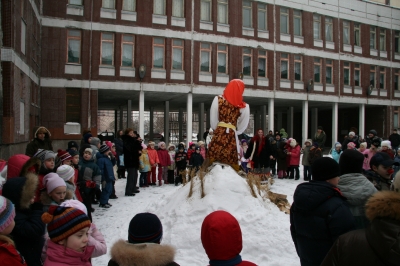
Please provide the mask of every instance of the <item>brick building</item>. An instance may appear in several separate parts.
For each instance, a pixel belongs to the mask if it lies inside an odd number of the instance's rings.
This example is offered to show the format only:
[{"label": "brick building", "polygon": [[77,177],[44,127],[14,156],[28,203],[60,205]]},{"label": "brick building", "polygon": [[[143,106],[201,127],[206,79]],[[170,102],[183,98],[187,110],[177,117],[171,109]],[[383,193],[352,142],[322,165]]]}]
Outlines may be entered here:
[{"label": "brick building", "polygon": [[[97,110],[115,110],[118,114],[125,110],[179,112],[186,112],[190,118],[193,113],[199,113],[199,121],[204,121],[213,97],[221,93],[225,85],[233,78],[242,78],[246,85],[244,99],[250,106],[256,128],[273,129],[284,128],[299,141],[312,136],[319,124],[323,126],[329,138],[328,145],[342,138],[353,125],[362,137],[373,127],[380,136],[387,137],[393,128],[399,127],[400,84],[400,10],[395,7],[377,3],[354,0],[345,1],[265,0],[254,1],[236,0],[58,0],[56,5],[52,0],[4,0],[1,7],[3,42],[1,54],[3,105],[1,152],[3,156],[16,152],[22,152],[32,135],[32,128],[38,124],[48,127],[57,146],[70,139],[80,139],[79,135],[65,135],[64,126],[67,122],[77,122],[83,128],[89,127],[96,132]],[[190,137],[192,125],[189,118],[186,130]],[[143,118],[137,130],[143,135]],[[200,122],[199,134],[208,126]],[[169,132],[169,125],[165,122],[165,132]]]}]

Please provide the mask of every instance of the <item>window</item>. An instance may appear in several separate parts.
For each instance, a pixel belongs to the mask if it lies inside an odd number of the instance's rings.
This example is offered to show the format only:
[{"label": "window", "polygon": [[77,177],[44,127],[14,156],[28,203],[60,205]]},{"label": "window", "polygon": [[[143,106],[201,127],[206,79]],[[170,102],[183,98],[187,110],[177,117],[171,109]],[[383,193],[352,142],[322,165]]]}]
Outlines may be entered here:
[{"label": "window", "polygon": [[326,17],[325,20],[325,40],[331,42],[333,42],[333,22],[332,18]]},{"label": "window", "polygon": [[252,50],[249,48],[243,48],[243,53],[242,72],[244,76],[251,76],[252,56]]},{"label": "window", "polygon": [[26,25],[23,19],[21,19],[21,53],[24,54],[26,53]]},{"label": "window", "polygon": [[354,69],[354,85],[357,86],[361,86],[361,71],[360,64],[355,64]]},{"label": "window", "polygon": [[332,84],[332,79],[333,65],[333,61],[331,60],[326,60],[326,74],[325,78],[326,84]]},{"label": "window", "polygon": [[375,77],[375,66],[370,66],[370,85],[371,85],[375,88],[376,88]]},{"label": "window", "polygon": [[267,30],[267,6],[266,4],[258,3],[258,30]]},{"label": "window", "polygon": [[267,75],[267,52],[264,50],[260,50],[258,53],[258,77],[266,77]]},{"label": "window", "polygon": [[251,1],[249,1],[243,0],[243,20],[243,27],[252,28],[252,10]]},{"label": "window", "polygon": [[153,0],[154,6],[153,14],[160,15],[166,15],[166,7],[165,0]]},{"label": "window", "polygon": [[79,88],[66,88],[66,122],[75,122],[80,123],[81,105],[81,89]]},{"label": "window", "polygon": [[385,89],[385,69],[384,67],[380,67],[379,80],[379,89]]},{"label": "window", "polygon": [[295,80],[300,81],[302,80],[302,56],[298,55],[295,55],[294,58],[294,68]]},{"label": "window", "polygon": [[115,9],[115,0],[102,0],[102,8],[113,9]]},{"label": "window", "polygon": [[165,39],[163,38],[155,38],[157,37],[153,38],[153,68],[165,69],[164,64]]},{"label": "window", "polygon": [[174,39],[173,41],[172,39],[172,51],[173,49],[172,58],[172,69],[175,70],[183,70],[183,66],[184,50],[184,44],[183,40]]},{"label": "window", "polygon": [[358,23],[354,23],[354,45],[359,46],[361,46],[360,35],[360,24]]},{"label": "window", "polygon": [[184,16],[184,1],[182,0],[173,0],[172,5],[172,16],[174,17],[178,17],[183,18]]},{"label": "window", "polygon": [[343,44],[350,44],[350,22],[346,21],[344,21],[343,24]]},{"label": "window", "polygon": [[350,84],[350,63],[348,62],[344,62],[343,81],[345,86],[346,85],[349,86]]},{"label": "window", "polygon": [[302,36],[302,12],[299,10],[294,10],[294,35],[301,36]]},{"label": "window", "polygon": [[218,45],[218,57],[217,55],[218,63],[217,61],[218,67],[218,73],[220,73],[227,74],[228,56],[228,46],[226,45]]},{"label": "window", "polygon": [[281,6],[280,11],[280,32],[283,33],[288,34],[289,32],[289,16],[288,9],[286,8],[282,8]]},{"label": "window", "polygon": [[122,10],[134,12],[136,11],[136,0],[123,0],[123,6]]},{"label": "window", "polygon": [[394,90],[395,90],[399,91],[400,89],[400,72],[398,68],[396,71],[395,69],[394,84]]},{"label": "window", "polygon": [[370,26],[370,49],[376,49],[376,28],[374,26]]},{"label": "window", "polygon": [[114,34],[110,33],[102,33],[102,45],[101,52],[102,50],[101,59],[101,65],[113,65],[114,38]]},{"label": "window", "polygon": [[211,45],[208,43],[201,43],[200,50],[200,71],[203,72],[211,72]]},{"label": "window", "polygon": [[289,79],[289,55],[284,53],[282,53],[281,56],[281,79]]},{"label": "window", "polygon": [[228,24],[228,0],[218,0],[218,23],[224,24]]},{"label": "window", "polygon": [[83,3],[82,4],[83,0],[69,0],[69,4],[74,5],[82,5]]},{"label": "window", "polygon": [[316,83],[320,83],[321,81],[321,59],[319,58],[314,58],[314,82]]},{"label": "window", "polygon": [[313,18],[313,31],[314,39],[316,39],[320,40],[321,38],[321,17],[318,15],[314,15]]},{"label": "window", "polygon": [[380,34],[379,45],[380,45],[379,47],[380,51],[386,51],[386,36],[385,38],[386,34],[385,35],[386,31],[385,29],[380,29]]},{"label": "window", "polygon": [[201,8],[200,13],[201,11],[201,18],[199,18],[203,21],[211,21],[211,0],[201,0]]},{"label": "window", "polygon": [[396,31],[395,34],[395,48],[394,46],[395,53],[399,54],[400,52],[400,31]]},{"label": "window", "polygon": [[67,63],[75,63],[79,64],[80,63],[81,45],[81,31],[79,30],[72,30],[68,29],[67,32],[67,43],[68,47],[67,56]]},{"label": "window", "polygon": [[134,66],[133,62],[134,54],[134,36],[132,35],[124,35],[126,34],[122,35],[122,61],[121,59],[122,66],[128,67],[132,67]]}]

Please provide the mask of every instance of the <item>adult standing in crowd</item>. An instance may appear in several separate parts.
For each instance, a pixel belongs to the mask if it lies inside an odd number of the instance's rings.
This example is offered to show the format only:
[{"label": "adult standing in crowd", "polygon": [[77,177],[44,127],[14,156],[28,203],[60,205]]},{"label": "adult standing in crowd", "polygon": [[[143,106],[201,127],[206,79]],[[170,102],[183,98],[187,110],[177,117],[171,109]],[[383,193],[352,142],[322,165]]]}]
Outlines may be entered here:
[{"label": "adult standing in crowd", "polygon": [[270,161],[273,157],[272,154],[271,145],[269,141],[264,137],[263,129],[258,129],[256,134],[250,141],[249,146],[245,155],[245,158],[250,160],[252,165],[252,172],[259,174],[264,173],[262,174],[269,173],[270,169]]},{"label": "adult standing in crowd", "polygon": [[360,142],[359,137],[354,133],[356,132],[350,131],[348,134],[347,139],[346,137],[342,144],[342,149],[343,151],[347,149],[348,147],[347,148],[348,143],[352,143],[351,142],[355,144],[355,148],[359,149]]},{"label": "adult standing in crowd", "polygon": [[39,149],[48,150],[53,150],[52,142],[50,138],[52,136],[51,135],[48,129],[42,126],[38,126],[40,127],[35,127],[33,131],[34,133],[34,137],[28,145],[27,145],[25,154],[28,156],[32,157]]},{"label": "adult standing in crowd", "polygon": [[82,134],[82,138],[80,143],[80,147],[82,147],[82,145],[86,144],[90,144],[90,143],[86,137],[85,139],[85,135],[90,134],[90,137],[92,137],[91,133],[91,129],[89,128],[85,128],[84,130],[83,128]]},{"label": "adult standing in crowd", "polygon": [[370,148],[372,143],[377,140],[380,140],[378,141],[382,142],[382,139],[377,136],[377,131],[373,129],[369,131],[368,135],[365,140],[365,141],[367,144],[367,148]]},{"label": "adult standing in crowd", "polygon": [[394,151],[396,155],[397,153],[397,149],[399,148],[400,142],[400,135],[398,133],[397,129],[394,129],[392,134],[389,136],[389,140],[391,143],[392,148]]},{"label": "adult standing in crowd", "polygon": [[324,131],[322,126],[318,126],[317,131],[312,139],[313,143],[316,142],[318,143],[318,147],[323,151],[325,145],[326,139],[326,135]]},{"label": "adult standing in crowd", "polygon": [[135,194],[140,192],[136,187],[138,175],[139,163],[139,158],[141,153],[142,147],[140,141],[138,141],[137,137],[134,132],[132,128],[126,128],[124,134],[121,138],[123,142],[124,164],[126,169],[128,173],[127,177],[127,181],[125,191],[125,196],[135,196]]},{"label": "adult standing in crowd", "polygon": [[125,168],[123,160],[123,144],[122,137],[124,134],[123,130],[121,129],[119,130],[118,131],[116,137],[114,140],[117,156],[117,163],[118,171],[117,169],[118,179],[125,178]]}]

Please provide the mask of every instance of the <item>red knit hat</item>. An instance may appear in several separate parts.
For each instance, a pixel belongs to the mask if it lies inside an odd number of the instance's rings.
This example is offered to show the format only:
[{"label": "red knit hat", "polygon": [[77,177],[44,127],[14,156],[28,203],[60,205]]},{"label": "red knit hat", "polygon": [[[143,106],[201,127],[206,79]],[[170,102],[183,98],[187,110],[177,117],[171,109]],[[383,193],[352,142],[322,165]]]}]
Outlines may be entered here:
[{"label": "red knit hat", "polygon": [[59,149],[57,155],[61,162],[65,161],[66,160],[71,160],[72,158],[72,157],[67,151]]}]

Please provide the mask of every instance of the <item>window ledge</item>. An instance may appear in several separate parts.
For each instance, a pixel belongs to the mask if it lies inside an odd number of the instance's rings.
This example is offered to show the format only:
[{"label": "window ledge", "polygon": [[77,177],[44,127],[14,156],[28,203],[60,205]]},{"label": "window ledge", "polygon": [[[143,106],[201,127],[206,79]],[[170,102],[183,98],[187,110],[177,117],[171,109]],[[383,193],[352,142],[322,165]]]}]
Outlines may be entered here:
[{"label": "window ledge", "polygon": [[280,39],[281,41],[290,42],[291,40],[291,35],[289,34],[284,33],[280,33]]},{"label": "window ledge", "polygon": [[216,76],[216,82],[219,83],[225,83],[225,84],[229,83],[229,75],[227,74],[218,73]]},{"label": "window ledge", "polygon": [[383,97],[387,97],[387,90],[385,89],[379,89],[379,96]]},{"label": "window ledge", "polygon": [[303,44],[304,44],[304,37],[302,36],[296,36],[295,34],[294,39],[294,43]]},{"label": "window ledge", "polygon": [[303,90],[304,90],[304,82],[296,80],[294,82],[294,89]]},{"label": "window ledge", "polygon": [[381,58],[385,58],[386,60],[387,56],[387,52],[385,51],[380,51],[380,56]]},{"label": "window ledge", "polygon": [[116,15],[117,13],[115,9],[111,9],[101,8],[100,16],[101,18],[116,19]]},{"label": "window ledge", "polygon": [[153,14],[152,17],[152,23],[154,24],[158,24],[167,25],[167,16],[163,15],[161,15]]},{"label": "window ledge", "polygon": [[354,94],[361,95],[362,95],[363,90],[362,87],[356,86],[354,88]]},{"label": "window ledge", "polygon": [[212,74],[207,72],[200,72],[199,75],[199,81],[204,82],[212,82]]},{"label": "window ledge", "polygon": [[171,17],[171,25],[174,26],[180,27],[184,27],[186,26],[185,24],[186,20],[185,18],[177,17]]},{"label": "window ledge", "polygon": [[230,26],[229,24],[225,24],[217,23],[217,31],[222,32],[224,32],[229,33],[230,31]]},{"label": "window ledge", "polygon": [[[323,85],[319,83],[318,84],[314,84],[313,92],[314,91],[318,91],[322,92],[323,90]],[[328,84],[327,86],[329,86]]]},{"label": "window ledge", "polygon": [[327,49],[335,49],[335,43],[334,42],[326,41],[325,46]]},{"label": "window ledge", "polygon": [[121,65],[120,70],[120,76],[125,77],[130,77],[134,78],[135,76],[136,71],[135,68],[131,67],[122,67]]},{"label": "window ledge", "polygon": [[130,11],[126,11],[122,10],[121,13],[121,20],[132,21],[136,21],[137,19],[137,13],[135,12]]},{"label": "window ledge", "polygon": [[158,69],[152,68],[151,71],[151,78],[160,79],[166,79],[166,70],[164,69]]},{"label": "window ledge", "polygon": [[314,39],[314,46],[317,47],[323,47],[323,41],[318,39]]},{"label": "window ledge", "polygon": [[65,65],[65,74],[82,74],[82,65],[80,64],[74,64],[68,63],[66,64]]},{"label": "window ledge", "polygon": [[378,56],[378,50],[374,49],[370,49],[370,55],[373,56]]},{"label": "window ledge", "polygon": [[212,32],[213,28],[213,22],[211,21],[200,21],[200,29],[205,30],[211,30]]},{"label": "window ledge", "polygon": [[254,37],[254,30],[253,28],[249,28],[243,27],[242,30],[242,35],[246,36],[250,36]]},{"label": "window ledge", "polygon": [[245,84],[246,85],[254,85],[254,77],[250,76],[243,76],[243,81]]},{"label": "window ledge", "polygon": [[115,68],[114,66],[100,65],[99,68],[99,75],[104,76],[115,76]]},{"label": "window ledge", "polygon": [[351,86],[345,85],[344,84],[343,91],[344,93],[351,94],[353,91]]},{"label": "window ledge", "polygon": [[281,78],[280,83],[280,87],[283,88],[291,88],[291,81],[289,80],[282,80]]},{"label": "window ledge", "polygon": [[269,85],[269,79],[265,77],[257,77],[257,85],[259,86],[263,86],[268,87]]},{"label": "window ledge", "polygon": [[170,73],[171,77],[170,78],[174,80],[184,80],[185,78],[185,71],[181,70],[171,70],[171,75]]},{"label": "window ledge", "polygon": [[269,39],[269,31],[265,30],[258,30],[258,31],[257,33],[259,38]]},{"label": "window ledge", "polygon": [[355,44],[354,48],[354,52],[357,53],[362,54],[362,47],[360,46],[356,46]]},{"label": "window ledge", "polygon": [[400,98],[400,91],[394,91],[394,97],[399,98]]},{"label": "window ledge", "polygon": [[335,92],[335,86],[333,85],[326,85],[325,91],[328,92]]},{"label": "window ledge", "polygon": [[400,54],[395,54],[394,57],[395,60],[400,60]]},{"label": "window ledge", "polygon": [[84,10],[83,6],[77,5],[75,5],[67,4],[67,14],[70,15],[83,16]]}]

